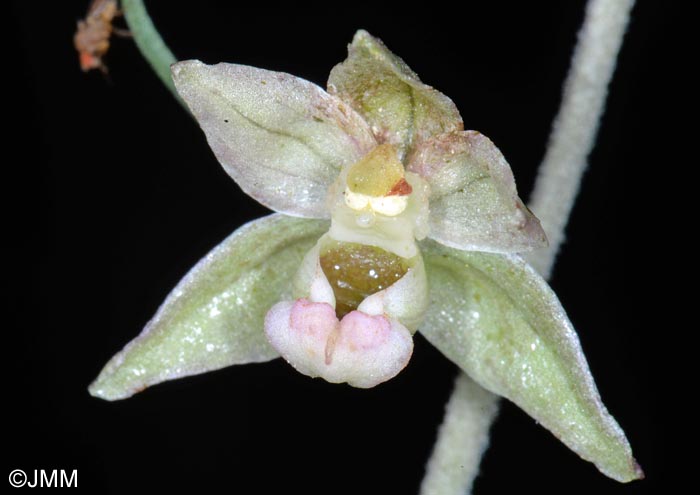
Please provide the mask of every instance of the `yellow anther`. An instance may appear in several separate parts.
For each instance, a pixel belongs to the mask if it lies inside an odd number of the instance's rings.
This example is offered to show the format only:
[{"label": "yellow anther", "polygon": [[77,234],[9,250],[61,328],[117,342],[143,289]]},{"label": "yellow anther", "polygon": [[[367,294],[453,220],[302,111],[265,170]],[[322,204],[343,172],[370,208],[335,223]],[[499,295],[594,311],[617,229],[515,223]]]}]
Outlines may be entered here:
[{"label": "yellow anther", "polygon": [[404,168],[397,155],[396,151],[391,144],[383,144],[376,147],[358,162],[350,167],[347,177],[347,186],[352,193],[375,197],[382,197],[390,194],[396,185],[404,181]]}]

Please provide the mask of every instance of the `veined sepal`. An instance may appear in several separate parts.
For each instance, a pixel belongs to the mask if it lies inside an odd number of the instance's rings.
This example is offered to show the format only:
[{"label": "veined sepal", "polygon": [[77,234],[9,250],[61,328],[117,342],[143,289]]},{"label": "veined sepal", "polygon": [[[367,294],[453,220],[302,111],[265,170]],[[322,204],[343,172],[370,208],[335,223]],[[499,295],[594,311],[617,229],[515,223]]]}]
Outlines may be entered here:
[{"label": "veined sepal", "polygon": [[173,290],[141,333],[109,361],[89,389],[91,395],[108,400],[124,399],[152,385],[165,381],[218,369],[231,365],[267,361],[279,355],[268,343],[263,330],[264,315],[273,304],[291,294],[291,280],[305,254],[328,227],[328,222],[289,217],[281,214],[274,214],[243,225],[199,261]]},{"label": "veined sepal", "polygon": [[348,48],[348,58],[333,68],[328,81],[328,91],[350,104],[370,125],[373,133],[380,143],[389,143],[395,146],[402,161],[415,146],[432,135],[463,130],[462,118],[452,100],[437,90],[423,83],[401,58],[395,55],[379,40],[363,30],[359,30]]},{"label": "veined sepal", "polygon": [[438,349],[483,387],[514,402],[581,457],[595,464],[602,473],[624,483],[644,476],[633,457],[630,446],[621,428],[602,403],[573,327],[555,294],[544,280],[520,256],[456,250],[427,239],[420,244],[426,260],[430,285],[430,305],[420,332]]},{"label": "veined sepal", "polygon": [[172,65],[173,79],[178,92],[189,107],[205,134],[208,142],[224,169],[246,193],[273,210],[295,216],[326,218],[330,214],[325,208],[325,197],[328,189],[344,166],[358,161],[377,144],[367,123],[350,106],[313,83],[291,75],[242,65],[224,63],[207,65],[197,60],[187,60]]},{"label": "veined sepal", "polygon": [[538,219],[528,209],[518,196],[514,177],[510,167],[500,150],[485,136],[475,131],[465,131],[435,135],[419,144],[408,159],[406,170],[419,174],[429,186],[429,236],[444,245],[462,250],[504,253],[514,253],[528,251],[546,246],[547,239]]}]

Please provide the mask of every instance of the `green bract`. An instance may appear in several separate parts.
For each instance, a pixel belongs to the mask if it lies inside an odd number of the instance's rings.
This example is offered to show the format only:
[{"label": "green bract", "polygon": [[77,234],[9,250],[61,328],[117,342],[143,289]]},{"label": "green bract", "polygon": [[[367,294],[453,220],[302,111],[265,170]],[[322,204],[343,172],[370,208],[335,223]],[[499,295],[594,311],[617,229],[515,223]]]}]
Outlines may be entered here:
[{"label": "green bract", "polygon": [[[616,480],[629,481],[642,476],[623,433],[600,400],[574,330],[553,291],[516,253],[547,245],[539,220],[519,200],[510,166],[492,141],[477,132],[462,130],[462,119],[450,99],[428,86],[378,40],[360,30],[350,46],[348,59],[332,70],[328,91],[294,76],[233,64],[209,66],[194,60],[173,65],[174,84],[196,117],[219,161],[244,191],[274,210],[309,220],[276,214],[241,227],[195,266],[173,291],[141,334],[114,357],[89,389],[93,395],[109,400],[122,399],[156,383],[234,364],[265,361],[281,355],[303,374],[369,388],[393,377],[408,363],[413,347],[412,332],[419,331],[481,386],[514,402],[585,459]],[[359,287],[374,287],[340,315],[336,311],[336,298]],[[326,269],[338,271],[329,279],[319,260],[331,248],[333,259]],[[370,253],[383,267],[371,266],[357,253]],[[390,284],[371,285],[379,270]],[[391,178],[374,184],[385,170],[391,170]],[[347,292],[338,292],[331,279]],[[346,180],[351,169],[352,189]]]}]

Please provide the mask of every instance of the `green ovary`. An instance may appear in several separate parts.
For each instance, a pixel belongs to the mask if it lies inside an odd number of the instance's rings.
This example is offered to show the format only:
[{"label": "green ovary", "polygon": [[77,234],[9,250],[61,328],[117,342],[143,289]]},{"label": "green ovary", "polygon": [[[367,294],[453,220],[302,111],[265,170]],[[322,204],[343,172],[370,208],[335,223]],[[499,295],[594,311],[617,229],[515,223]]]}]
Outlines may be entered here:
[{"label": "green ovary", "polygon": [[392,285],[404,276],[409,268],[408,260],[377,247],[355,243],[337,242],[331,242],[321,250],[320,263],[323,271],[333,289],[336,300],[336,314],[339,318],[356,309],[365,298]]}]

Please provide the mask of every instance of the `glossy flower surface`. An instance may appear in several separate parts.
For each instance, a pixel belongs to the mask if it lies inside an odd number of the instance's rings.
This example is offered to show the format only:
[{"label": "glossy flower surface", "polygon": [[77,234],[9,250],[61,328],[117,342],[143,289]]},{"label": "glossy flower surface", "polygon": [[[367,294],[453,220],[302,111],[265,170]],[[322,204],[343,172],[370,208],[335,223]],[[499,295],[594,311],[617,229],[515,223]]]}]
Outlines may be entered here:
[{"label": "glossy flower surface", "polygon": [[476,131],[464,131],[460,114],[450,99],[424,83],[378,40],[361,30],[350,45],[348,59],[332,69],[327,90],[287,74],[233,64],[206,65],[196,60],[173,65],[174,84],[200,124],[217,159],[245,192],[277,213],[242,226],[200,261],[171,293],[142,333],[108,363],[89,391],[109,401],[124,398],[159,382],[238,364],[266,361],[281,356],[303,374],[364,388],[389,380],[408,364],[413,348],[412,336],[417,330],[483,387],[514,402],[585,459],[616,480],[628,481],[642,476],[623,433],[600,400],[575,333],[559,301],[543,279],[516,254],[547,244],[539,222],[518,197],[509,164],[490,140]]}]

